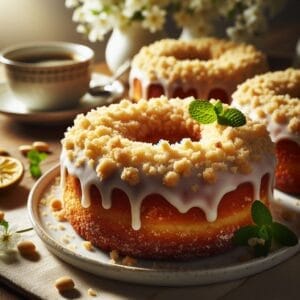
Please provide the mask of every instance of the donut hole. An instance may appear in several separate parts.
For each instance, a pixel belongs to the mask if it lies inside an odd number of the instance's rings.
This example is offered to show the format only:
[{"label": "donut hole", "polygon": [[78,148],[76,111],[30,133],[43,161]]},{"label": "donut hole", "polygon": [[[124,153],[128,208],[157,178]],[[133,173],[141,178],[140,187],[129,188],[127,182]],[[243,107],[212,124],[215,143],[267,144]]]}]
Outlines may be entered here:
[{"label": "donut hole", "polygon": [[174,144],[183,140],[184,139],[190,139],[193,141],[199,141],[201,136],[200,131],[200,127],[197,123],[193,126],[187,126],[184,120],[180,121],[174,117],[172,120],[172,115],[166,117],[162,115],[158,116],[149,115],[148,118],[136,121],[140,124],[140,127],[136,130],[133,129],[129,123],[122,124],[123,126],[119,130],[123,137],[128,139],[132,141],[155,144],[162,140],[167,140],[170,144]]},{"label": "donut hole", "polygon": [[177,60],[196,60],[207,61],[213,58],[213,55],[211,51],[208,47],[197,47],[197,45],[184,44],[180,47],[173,48],[168,51],[169,50],[164,50],[163,56],[172,57],[173,57]]},{"label": "donut hole", "polygon": [[175,130],[165,131],[160,129],[152,128],[146,134],[142,136],[142,135],[139,136],[134,139],[136,141],[155,144],[162,140],[167,140],[170,144],[174,144],[181,141],[186,138],[191,140],[194,141],[199,140],[200,136],[200,131],[198,132],[192,133],[187,130],[182,129],[177,131],[174,129]]},{"label": "donut hole", "polygon": [[206,48],[206,51],[204,51],[198,52],[194,50],[195,51],[188,52],[176,53],[171,56],[173,56],[178,60],[196,60],[207,61],[211,59],[211,54]]}]

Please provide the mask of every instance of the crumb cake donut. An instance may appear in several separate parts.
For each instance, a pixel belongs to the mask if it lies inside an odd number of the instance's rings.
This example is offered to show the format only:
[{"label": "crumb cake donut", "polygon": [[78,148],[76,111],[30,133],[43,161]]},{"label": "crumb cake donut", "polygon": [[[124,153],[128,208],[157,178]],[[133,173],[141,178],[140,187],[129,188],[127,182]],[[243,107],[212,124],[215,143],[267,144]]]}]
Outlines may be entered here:
[{"label": "crumb cake donut", "polygon": [[195,98],[179,99],[170,99],[163,97],[145,100],[134,103],[124,100],[117,104],[95,109],[84,115],[77,116],[72,127],[68,129],[62,142],[61,166],[63,199],[66,217],[78,234],[96,246],[106,251],[117,250],[120,254],[143,258],[162,259],[186,259],[192,257],[212,255],[229,249],[232,245],[231,238],[236,229],[251,222],[250,212],[252,201],[259,198],[267,204],[272,196],[272,186],[275,163],[273,144],[264,125],[250,120],[243,127],[233,128],[216,124],[202,125],[191,119],[188,112],[189,103]]},{"label": "crumb cake donut", "polygon": [[253,119],[265,123],[270,133],[271,139],[276,145],[277,166],[275,180],[275,186],[282,191],[290,193],[300,193],[300,98],[300,70],[292,69],[288,69],[284,71],[270,72],[263,75],[259,75],[241,84],[233,95],[233,100],[232,104],[249,115]]},{"label": "crumb cake donut", "polygon": [[212,38],[203,38],[190,41],[167,39],[158,41],[148,46],[143,47],[138,54],[134,57],[129,78],[129,84],[130,88],[129,93],[131,98],[135,100],[142,98],[148,99],[154,97],[165,95],[169,98],[177,97],[184,98],[190,96],[202,99],[219,99],[226,103],[230,103],[230,96],[236,88],[238,84],[253,76],[267,71],[267,64],[265,55],[250,45],[236,43],[228,41]]}]

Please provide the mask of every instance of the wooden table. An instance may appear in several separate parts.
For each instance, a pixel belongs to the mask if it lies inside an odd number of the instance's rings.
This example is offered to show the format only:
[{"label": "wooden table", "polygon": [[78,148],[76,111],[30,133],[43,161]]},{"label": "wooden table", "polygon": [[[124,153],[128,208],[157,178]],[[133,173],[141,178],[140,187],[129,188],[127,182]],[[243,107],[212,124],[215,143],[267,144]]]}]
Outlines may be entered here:
[{"label": "wooden table", "polygon": [[[60,141],[68,124],[56,126],[47,126],[47,120],[45,120],[45,124],[37,125],[33,125],[18,123],[4,115],[0,114],[0,147],[6,149],[10,155],[21,160],[26,169],[25,174],[20,185],[13,189],[6,192],[0,192],[0,210],[4,211],[8,215],[16,209],[24,209],[29,192],[35,181],[30,175],[28,171],[28,160],[22,155],[18,149],[20,145],[30,144],[34,141],[40,140],[49,143],[51,151],[51,153],[45,161],[41,165],[43,172],[58,163],[60,152]],[[17,291],[2,284],[0,279],[0,299],[24,299],[24,295],[20,296]],[[106,65],[104,64],[99,64],[95,66],[95,71],[109,75],[110,73]],[[5,81],[5,74],[2,66],[0,64],[0,83]]]},{"label": "wooden table", "polygon": [[[107,280],[102,289],[107,289],[105,299],[182,299],[185,297],[188,299],[200,299],[200,297],[207,299],[254,299],[299,299],[300,269],[300,253],[285,262],[271,269],[251,277],[228,283],[205,286],[183,288],[153,287],[147,287],[131,285],[126,289],[126,284],[122,284]],[[57,163],[60,152],[60,140],[63,136],[65,130],[65,126],[52,127],[27,125],[17,123],[12,119],[0,114],[0,146],[8,150],[11,155],[21,160],[26,168],[25,175],[20,185],[9,191],[0,194],[0,210],[3,210],[8,216],[12,216],[16,211],[24,211],[26,215],[26,203],[28,194],[35,181],[30,176],[28,170],[28,163],[18,150],[19,145],[30,144],[36,140],[42,140],[49,143],[52,151],[51,155],[42,163],[42,170],[45,171]],[[20,292],[16,286],[7,287],[8,282],[1,278],[2,271],[0,271],[0,299],[32,299],[32,297]],[[105,66],[101,65],[96,68],[99,71],[107,73]],[[7,268],[11,267],[7,264]]]}]

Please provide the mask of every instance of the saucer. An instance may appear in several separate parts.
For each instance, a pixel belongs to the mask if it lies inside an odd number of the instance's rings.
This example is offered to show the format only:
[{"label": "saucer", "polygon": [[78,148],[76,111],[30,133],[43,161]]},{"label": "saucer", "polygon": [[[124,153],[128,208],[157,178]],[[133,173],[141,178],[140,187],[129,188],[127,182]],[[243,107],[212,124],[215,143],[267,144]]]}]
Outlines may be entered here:
[{"label": "saucer", "polygon": [[[52,111],[44,111],[46,112],[28,110],[21,102],[16,99],[9,89],[6,83],[0,83],[0,113],[12,118],[17,121],[28,123],[40,123],[47,125],[63,123],[66,123],[73,120],[77,114],[87,112],[93,108],[110,104],[121,98],[124,94],[125,90],[123,84],[119,81],[115,81],[110,87],[112,92],[112,96],[93,96],[87,93],[81,99],[78,105],[71,109]],[[92,81],[93,85],[101,85],[110,81],[110,77],[100,73],[92,73]]]}]

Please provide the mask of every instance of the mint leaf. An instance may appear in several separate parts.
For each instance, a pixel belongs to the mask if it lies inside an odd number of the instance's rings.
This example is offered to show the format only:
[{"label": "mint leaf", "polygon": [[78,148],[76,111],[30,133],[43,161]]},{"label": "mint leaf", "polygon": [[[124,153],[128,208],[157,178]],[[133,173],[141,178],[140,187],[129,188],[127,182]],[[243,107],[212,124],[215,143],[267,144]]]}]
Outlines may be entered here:
[{"label": "mint leaf", "polygon": [[284,225],[277,222],[273,222],[271,226],[273,234],[274,239],[279,243],[284,246],[293,246],[297,244],[298,244],[298,238],[295,233],[290,230],[289,228]]},{"label": "mint leaf", "polygon": [[189,108],[189,113],[192,118],[200,123],[204,124],[208,124],[212,123],[217,120],[217,115],[214,108],[213,104],[207,101],[197,100],[195,100],[190,103]]},{"label": "mint leaf", "polygon": [[246,119],[243,113],[237,109],[233,108],[230,108],[226,110],[221,114],[218,114],[218,123],[222,125],[225,125],[233,127],[237,127],[242,126],[246,124]]},{"label": "mint leaf", "polygon": [[29,166],[31,175],[33,178],[39,178],[41,175],[42,174],[39,164],[30,164],[30,168]]},{"label": "mint leaf", "polygon": [[221,115],[223,112],[223,106],[221,101],[217,101],[219,102],[215,103],[214,108],[217,115]]},{"label": "mint leaf", "polygon": [[27,157],[29,159],[30,163],[29,169],[32,177],[34,178],[38,178],[40,177],[42,173],[40,167],[40,163],[47,158],[47,154],[44,152],[40,152],[36,150],[32,150],[28,152]]},{"label": "mint leaf", "polygon": [[265,243],[263,244],[259,244],[255,245],[253,249],[254,249],[254,255],[257,257],[263,256],[267,256],[270,250],[272,242],[271,238],[270,240],[265,241]]},{"label": "mint leaf", "polygon": [[255,225],[248,225],[237,230],[234,234],[233,238],[233,242],[235,245],[246,246],[248,245],[248,240],[252,237],[258,237],[258,235],[259,227]]},{"label": "mint leaf", "polygon": [[233,239],[233,243],[237,245],[248,245],[254,250],[254,254],[256,257],[261,256],[266,256],[270,251],[272,244],[273,240],[284,246],[293,246],[298,244],[298,236],[287,227],[277,222],[273,222],[271,213],[267,207],[260,201],[256,199],[252,204],[251,210],[252,218],[256,225],[249,225],[241,228],[234,233]]},{"label": "mint leaf", "polygon": [[255,223],[259,226],[266,225],[271,225],[272,223],[272,216],[269,210],[261,201],[257,200],[253,202],[251,210],[252,218],[254,222]]},{"label": "mint leaf", "polygon": [[0,222],[0,226],[3,226],[6,232],[7,232],[9,227],[9,223],[5,220],[1,220]]},{"label": "mint leaf", "polygon": [[32,150],[27,153],[27,157],[30,161],[32,163],[38,163],[40,159],[39,156],[39,152],[36,150]]},{"label": "mint leaf", "polygon": [[40,152],[36,150],[32,150],[28,152],[27,157],[30,161],[32,163],[39,163],[47,158],[47,154],[44,152]]},{"label": "mint leaf", "polygon": [[272,238],[272,233],[271,229],[266,226],[267,225],[263,225],[259,227],[258,235],[259,237],[260,238],[266,241],[271,240]]},{"label": "mint leaf", "polygon": [[219,124],[224,125],[235,127],[238,127],[246,124],[246,118],[242,112],[235,108],[231,108],[224,110],[222,102],[218,101],[214,104],[207,101],[201,100],[195,100],[190,103],[189,108],[189,113],[192,118],[200,123],[204,124],[208,124],[212,123],[217,120]]}]

